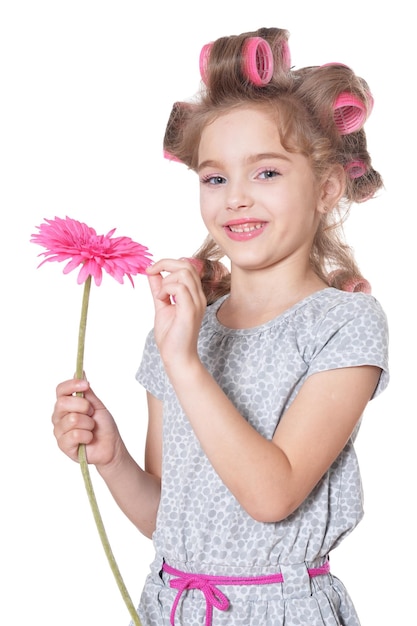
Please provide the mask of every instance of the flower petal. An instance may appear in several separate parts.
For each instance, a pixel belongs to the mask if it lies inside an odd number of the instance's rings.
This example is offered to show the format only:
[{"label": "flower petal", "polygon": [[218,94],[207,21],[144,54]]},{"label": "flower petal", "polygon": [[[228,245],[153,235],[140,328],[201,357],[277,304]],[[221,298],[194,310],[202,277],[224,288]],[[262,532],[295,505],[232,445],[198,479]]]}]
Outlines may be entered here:
[{"label": "flower petal", "polygon": [[152,264],[151,255],[147,248],[127,237],[112,237],[116,229],[112,229],[105,235],[98,235],[94,229],[81,222],[68,217],[64,219],[57,217],[52,220],[47,219],[38,227],[39,233],[31,235],[31,241],[46,248],[46,251],[41,253],[44,258],[39,267],[47,261],[62,261],[69,260],[63,271],[65,275],[80,265],[82,266],[78,275],[77,282],[82,284],[91,274],[98,286],[102,282],[102,269],[122,284],[125,274],[133,285],[132,275],[144,273],[147,267]]}]

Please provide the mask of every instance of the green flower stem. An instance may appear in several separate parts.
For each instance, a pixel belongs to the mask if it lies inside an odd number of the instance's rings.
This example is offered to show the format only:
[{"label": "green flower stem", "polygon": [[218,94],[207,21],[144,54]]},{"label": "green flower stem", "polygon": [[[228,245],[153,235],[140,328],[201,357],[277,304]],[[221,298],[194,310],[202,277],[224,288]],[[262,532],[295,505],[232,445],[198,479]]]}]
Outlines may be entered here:
[{"label": "green flower stem", "polygon": [[82,379],[84,375],[83,367],[86,330],[88,309],[92,275],[89,275],[84,284],[84,288],[83,295],[81,313],[79,328],[78,343],[76,367],[76,379]]},{"label": "green flower stem", "polygon": [[118,567],[110,545],[107,536],[97,502],[92,484],[86,456],[85,445],[81,444],[78,451],[78,456],[84,481],[94,518],[105,553],[121,594],[130,614],[132,621],[135,626],[142,626],[137,613],[123,580]]},{"label": "green flower stem", "polygon": [[[133,626],[142,626],[135,608],[127,590],[113,554],[104,526],[97,502],[89,470],[86,454],[86,449],[84,444],[80,444],[78,450],[78,457],[85,486],[96,525],[105,553],[121,594],[132,619]],[[91,275],[85,280],[79,331],[76,370],[76,378],[82,379],[84,375],[84,370],[83,366],[86,329],[89,298],[91,286]]]}]

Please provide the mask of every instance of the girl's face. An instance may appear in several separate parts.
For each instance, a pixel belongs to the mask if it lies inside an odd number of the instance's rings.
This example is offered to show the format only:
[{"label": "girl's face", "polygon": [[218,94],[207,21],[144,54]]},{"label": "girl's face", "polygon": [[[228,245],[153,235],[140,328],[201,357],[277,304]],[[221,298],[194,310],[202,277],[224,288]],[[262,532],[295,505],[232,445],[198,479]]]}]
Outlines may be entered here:
[{"label": "girl's face", "polygon": [[294,261],[308,266],[310,251],[320,216],[325,209],[321,200],[321,192],[308,159],[301,154],[288,152],[283,148],[276,123],[265,110],[252,107],[236,109],[221,116],[205,127],[202,133],[198,156],[198,172],[200,180],[200,202],[202,218],[210,234],[231,260],[233,266],[248,270],[259,269]]}]

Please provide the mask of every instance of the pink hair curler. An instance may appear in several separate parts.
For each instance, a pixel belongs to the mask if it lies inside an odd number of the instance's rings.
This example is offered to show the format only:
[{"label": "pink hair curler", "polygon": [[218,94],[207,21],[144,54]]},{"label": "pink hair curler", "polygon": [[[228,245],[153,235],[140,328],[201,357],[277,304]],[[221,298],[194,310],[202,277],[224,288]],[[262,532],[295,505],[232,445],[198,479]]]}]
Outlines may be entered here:
[{"label": "pink hair curler", "polygon": [[361,177],[367,172],[367,167],[364,162],[359,160],[349,162],[345,166],[345,170],[351,180]]},{"label": "pink hair curler", "polygon": [[[269,83],[273,74],[273,55],[269,43],[261,37],[252,37],[247,39],[243,47],[243,65],[242,69],[245,76],[256,86],[262,86]],[[213,43],[205,44],[201,50],[199,58],[199,65],[200,75],[204,83],[207,84],[207,71],[209,59]],[[285,48],[283,45],[283,62],[287,64],[289,69],[291,60],[288,46],[285,42]]]},{"label": "pink hair curler", "polygon": [[352,278],[352,279],[343,284],[343,291],[355,293],[360,292],[367,294],[371,294],[372,291],[370,283],[364,278]]},{"label": "pink hair curler", "polygon": [[[371,284],[363,277],[359,276],[351,276],[346,279],[341,281],[340,289],[347,292],[354,293],[361,292],[367,294],[372,294]],[[329,284],[332,284],[337,276],[344,276],[344,270],[335,270],[329,274]]]},{"label": "pink hair curler", "polygon": [[243,47],[243,71],[247,78],[256,86],[263,86],[269,83],[272,77],[274,64],[272,51],[268,42],[260,37],[252,37],[247,39]]},{"label": "pink hair curler", "polygon": [[204,83],[206,83],[208,62],[213,43],[205,44],[201,50],[199,58],[199,65],[200,75]]},{"label": "pink hair curler", "polygon": [[183,260],[187,261],[192,265],[194,266],[200,276],[201,277],[204,271],[204,261],[200,259],[198,259],[194,257],[181,257],[181,260]]},{"label": "pink hair curler", "polygon": [[323,64],[319,67],[324,67],[337,66],[346,67],[344,68],[350,69],[348,65],[338,62],[330,62]]},{"label": "pink hair curler", "polygon": [[165,150],[163,150],[163,157],[168,160],[180,163],[182,163],[182,161],[167,151]]},{"label": "pink hair curler", "polygon": [[[367,118],[367,112],[364,103],[351,93],[347,92],[342,92],[337,98],[334,104],[334,120],[338,130],[341,135],[346,135],[358,131],[364,124]],[[371,106],[372,104],[372,98],[370,98]]]},{"label": "pink hair curler", "polygon": [[280,45],[281,45],[282,56],[283,68],[284,71],[289,71],[291,67],[291,55],[289,46],[287,41],[282,41]]}]

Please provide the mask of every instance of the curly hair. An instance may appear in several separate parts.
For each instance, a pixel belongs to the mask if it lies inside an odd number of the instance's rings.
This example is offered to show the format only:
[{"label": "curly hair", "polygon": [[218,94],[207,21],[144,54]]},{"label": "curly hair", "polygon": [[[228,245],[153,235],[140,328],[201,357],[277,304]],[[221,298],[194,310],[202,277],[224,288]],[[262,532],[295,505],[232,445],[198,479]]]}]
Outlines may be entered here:
[{"label": "curly hair", "polygon": [[[307,157],[318,180],[337,164],[344,169],[344,193],[337,207],[323,215],[319,223],[310,254],[310,263],[315,273],[328,285],[352,291],[370,291],[369,283],[362,277],[351,249],[344,240],[343,225],[352,203],[360,203],[372,198],[383,185],[381,176],[373,169],[363,126],[373,107],[373,99],[367,83],[344,64],[334,63],[295,70],[291,68],[287,30],[275,28],[263,28],[240,35],[220,38],[204,47],[200,56],[202,82],[200,91],[191,101],[174,103],[164,137],[164,150],[167,157],[184,163],[191,169],[196,170],[200,139],[203,129],[216,118],[234,109],[245,106],[262,108],[276,120],[282,144],[287,151],[300,153]],[[209,304],[230,291],[230,274],[221,261],[224,253],[209,235],[193,257],[201,261],[201,275],[203,287]],[[255,71],[259,71],[259,80],[253,81],[245,65],[248,42],[263,42],[270,56],[269,77],[263,81],[261,73],[265,67],[262,50],[253,52]]]}]

